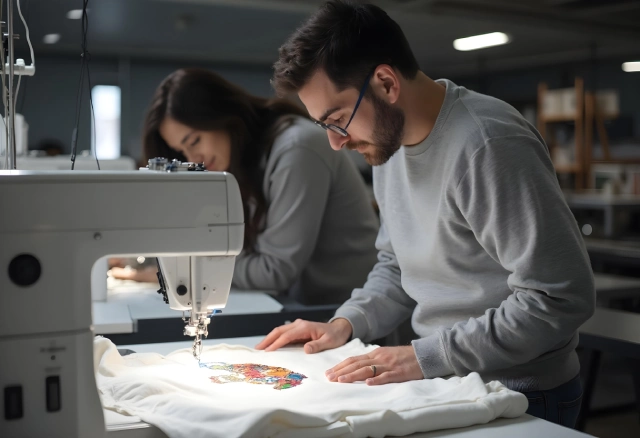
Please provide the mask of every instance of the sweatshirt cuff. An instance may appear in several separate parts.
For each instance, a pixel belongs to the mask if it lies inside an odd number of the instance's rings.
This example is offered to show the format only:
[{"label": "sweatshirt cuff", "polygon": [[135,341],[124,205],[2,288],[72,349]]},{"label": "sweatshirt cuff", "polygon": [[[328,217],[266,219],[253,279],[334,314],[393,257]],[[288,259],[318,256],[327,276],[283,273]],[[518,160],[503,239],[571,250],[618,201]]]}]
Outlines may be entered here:
[{"label": "sweatshirt cuff", "polygon": [[349,306],[341,306],[336,312],[334,317],[328,322],[330,323],[336,319],[343,318],[348,320],[352,327],[352,332],[351,339],[359,338],[364,341],[368,332],[368,324],[366,318],[361,310],[355,307]]},{"label": "sweatshirt cuff", "polygon": [[443,341],[440,332],[436,332],[426,337],[414,340],[413,339],[412,343],[416,356],[422,371],[425,378],[431,378],[447,376],[455,373],[448,359]]}]

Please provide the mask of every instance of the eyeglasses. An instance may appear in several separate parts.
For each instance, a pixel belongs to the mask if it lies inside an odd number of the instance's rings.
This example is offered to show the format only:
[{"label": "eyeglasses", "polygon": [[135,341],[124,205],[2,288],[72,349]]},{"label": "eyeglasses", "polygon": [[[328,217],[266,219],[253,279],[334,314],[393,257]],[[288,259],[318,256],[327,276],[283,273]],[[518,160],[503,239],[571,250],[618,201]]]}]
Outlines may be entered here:
[{"label": "eyeglasses", "polygon": [[365,93],[369,83],[373,75],[374,71],[372,71],[367,77],[362,87],[357,101],[349,120],[344,128],[338,126],[334,124],[326,124],[320,121],[313,120],[315,124],[322,128],[326,130],[330,130],[344,137],[348,136],[347,129],[352,121]]}]

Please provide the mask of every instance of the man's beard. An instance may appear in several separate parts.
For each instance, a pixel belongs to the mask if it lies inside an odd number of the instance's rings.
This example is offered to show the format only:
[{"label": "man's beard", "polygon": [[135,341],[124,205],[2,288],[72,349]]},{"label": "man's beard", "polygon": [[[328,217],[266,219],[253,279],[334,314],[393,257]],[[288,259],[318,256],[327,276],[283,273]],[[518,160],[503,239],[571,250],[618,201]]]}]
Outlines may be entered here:
[{"label": "man's beard", "polygon": [[348,143],[347,147],[354,150],[361,146],[371,146],[374,152],[365,152],[362,154],[366,162],[373,166],[378,166],[387,162],[400,148],[404,131],[404,125],[405,119],[404,112],[400,109],[392,106],[378,97],[373,93],[368,93],[367,98],[371,100],[375,111],[375,123],[372,138],[372,143],[366,142]]}]

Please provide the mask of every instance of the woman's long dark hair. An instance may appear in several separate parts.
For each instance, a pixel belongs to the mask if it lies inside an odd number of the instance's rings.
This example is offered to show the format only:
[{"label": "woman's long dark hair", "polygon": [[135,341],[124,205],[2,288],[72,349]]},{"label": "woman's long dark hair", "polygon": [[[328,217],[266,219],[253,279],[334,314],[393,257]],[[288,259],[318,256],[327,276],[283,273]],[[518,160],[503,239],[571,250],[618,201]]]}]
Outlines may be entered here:
[{"label": "woman's long dark hair", "polygon": [[278,134],[293,123],[294,116],[307,117],[303,110],[291,102],[281,99],[267,99],[251,95],[239,87],[227,81],[215,73],[202,69],[191,68],[177,70],[166,78],[157,89],[145,119],[143,133],[143,145],[145,161],[156,156],[187,161],[183,155],[169,147],[159,133],[159,126],[167,116],[191,128],[204,131],[223,130],[230,134],[231,142],[231,153],[229,170],[236,178],[240,188],[243,203],[245,219],[244,250],[253,253],[258,234],[262,231],[265,216],[268,208],[262,188],[264,173],[261,167],[262,160],[267,157]]}]

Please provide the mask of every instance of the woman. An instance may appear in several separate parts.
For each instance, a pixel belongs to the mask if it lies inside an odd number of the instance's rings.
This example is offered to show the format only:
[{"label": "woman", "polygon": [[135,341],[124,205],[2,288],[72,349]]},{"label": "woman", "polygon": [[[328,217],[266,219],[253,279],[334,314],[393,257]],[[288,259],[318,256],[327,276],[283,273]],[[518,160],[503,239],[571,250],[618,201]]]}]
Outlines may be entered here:
[{"label": "woman", "polygon": [[173,73],[161,83],[155,94],[144,124],[144,153],[146,158],[159,157],[204,163],[208,171],[230,171],[239,183],[244,207],[245,229],[243,252],[237,257],[232,286],[241,289],[274,290],[285,292],[298,301],[306,304],[341,303],[348,299],[353,289],[363,285],[376,260],[375,240],[378,224],[362,178],[346,153],[331,151],[325,132],[313,124],[297,106],[283,99],[265,99],[251,95],[212,72],[200,69],[182,69]]}]

